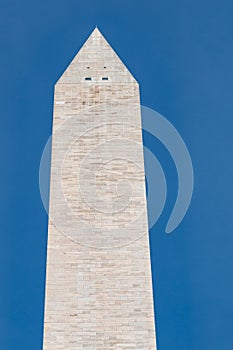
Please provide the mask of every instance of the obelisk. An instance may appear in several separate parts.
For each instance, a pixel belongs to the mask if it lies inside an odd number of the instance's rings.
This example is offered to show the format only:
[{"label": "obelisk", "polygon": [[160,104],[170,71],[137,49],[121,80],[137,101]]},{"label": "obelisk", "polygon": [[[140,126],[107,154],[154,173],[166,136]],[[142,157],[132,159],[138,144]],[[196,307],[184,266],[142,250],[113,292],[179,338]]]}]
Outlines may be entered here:
[{"label": "obelisk", "polygon": [[50,198],[46,277],[46,284],[43,350],[102,350],[119,349],[156,350],[153,300],[145,185],[139,87],[137,82],[97,28],[96,28],[55,85],[50,186]]}]

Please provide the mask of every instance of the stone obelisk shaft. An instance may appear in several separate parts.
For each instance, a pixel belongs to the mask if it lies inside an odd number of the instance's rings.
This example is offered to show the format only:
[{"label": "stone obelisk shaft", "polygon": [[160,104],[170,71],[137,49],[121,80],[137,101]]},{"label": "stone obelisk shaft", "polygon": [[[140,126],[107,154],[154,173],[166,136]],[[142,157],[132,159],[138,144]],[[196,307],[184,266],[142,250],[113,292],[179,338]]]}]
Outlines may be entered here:
[{"label": "stone obelisk shaft", "polygon": [[95,30],[55,85],[50,197],[50,214],[48,236],[44,330],[44,350],[104,350],[116,349],[155,350],[156,346],[147,217],[141,124],[139,88],[135,80],[99,31]]}]

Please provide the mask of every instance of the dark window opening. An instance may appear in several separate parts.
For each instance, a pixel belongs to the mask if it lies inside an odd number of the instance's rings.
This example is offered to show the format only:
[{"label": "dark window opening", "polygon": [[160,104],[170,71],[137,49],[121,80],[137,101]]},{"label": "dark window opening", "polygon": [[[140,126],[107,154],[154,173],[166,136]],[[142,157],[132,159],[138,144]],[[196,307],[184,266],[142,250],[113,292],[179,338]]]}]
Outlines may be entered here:
[{"label": "dark window opening", "polygon": [[109,78],[107,77],[102,77],[102,80],[109,80]]},{"label": "dark window opening", "polygon": [[105,69],[108,67],[104,66],[104,70]]},{"label": "dark window opening", "polygon": [[89,69],[91,67],[88,66],[85,68]]},{"label": "dark window opening", "polygon": [[90,77],[85,77],[85,80],[91,81],[93,79]]}]

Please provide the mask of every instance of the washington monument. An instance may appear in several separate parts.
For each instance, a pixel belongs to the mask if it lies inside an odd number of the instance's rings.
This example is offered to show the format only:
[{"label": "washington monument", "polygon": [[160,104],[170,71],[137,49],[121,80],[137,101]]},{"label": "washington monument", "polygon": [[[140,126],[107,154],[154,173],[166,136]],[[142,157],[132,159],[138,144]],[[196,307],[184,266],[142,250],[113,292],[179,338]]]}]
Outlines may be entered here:
[{"label": "washington monument", "polygon": [[156,345],[147,214],[139,87],[137,82],[97,28],[92,33],[55,85],[52,146],[48,235],[43,350],[106,350],[115,349],[156,350]]}]

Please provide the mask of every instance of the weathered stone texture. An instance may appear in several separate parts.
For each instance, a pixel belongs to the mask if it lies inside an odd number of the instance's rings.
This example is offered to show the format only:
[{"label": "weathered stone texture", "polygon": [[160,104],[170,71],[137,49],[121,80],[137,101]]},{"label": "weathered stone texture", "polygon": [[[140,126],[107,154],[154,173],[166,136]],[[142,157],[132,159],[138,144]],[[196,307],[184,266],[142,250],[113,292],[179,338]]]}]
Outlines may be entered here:
[{"label": "weathered stone texture", "polygon": [[[53,136],[50,199],[50,214],[48,238],[45,311],[44,328],[44,350],[100,350],[119,349],[156,350],[147,217],[146,204],[139,89],[138,84],[103,37],[101,33],[96,29],[56,84],[54,102]],[[93,80],[84,80],[88,77]]]}]

